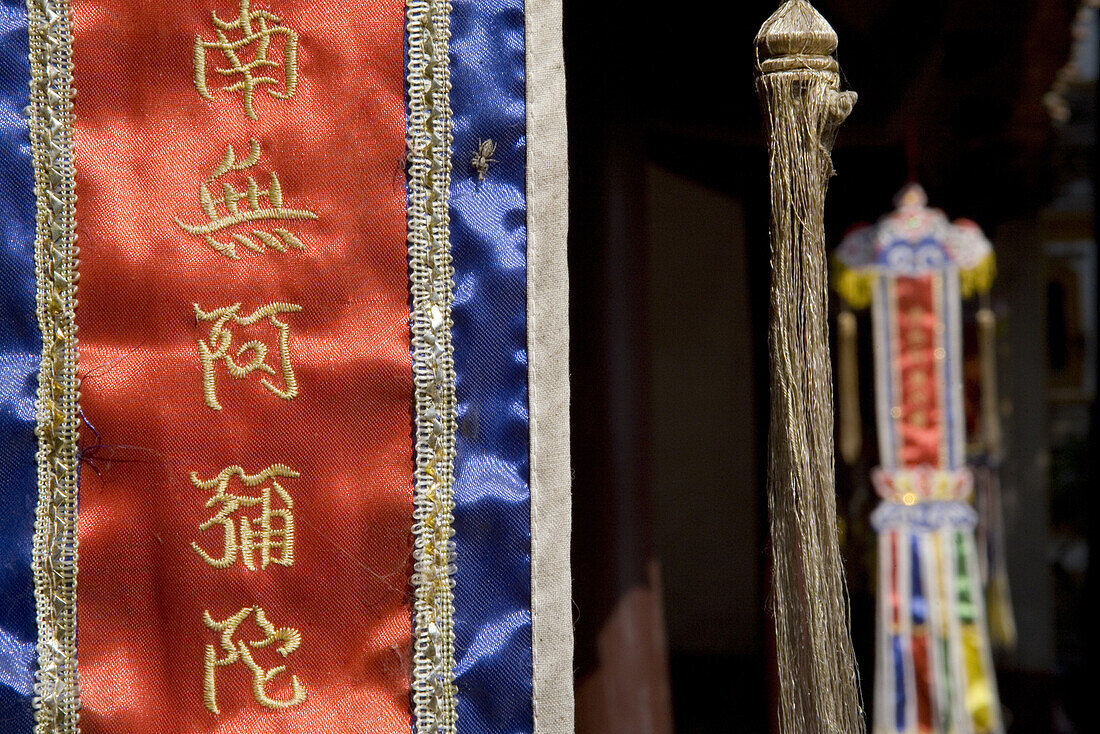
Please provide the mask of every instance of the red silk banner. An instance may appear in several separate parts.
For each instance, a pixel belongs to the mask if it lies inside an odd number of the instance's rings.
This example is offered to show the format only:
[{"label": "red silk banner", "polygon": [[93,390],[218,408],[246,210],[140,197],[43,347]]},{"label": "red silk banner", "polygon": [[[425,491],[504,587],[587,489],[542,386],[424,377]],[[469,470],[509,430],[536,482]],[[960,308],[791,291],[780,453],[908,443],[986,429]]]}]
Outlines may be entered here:
[{"label": "red silk banner", "polygon": [[899,464],[906,466],[928,465],[937,467],[945,465],[945,455],[940,451],[945,439],[944,433],[940,378],[944,349],[937,347],[939,317],[935,302],[932,274],[919,277],[897,277],[895,283],[895,302],[893,310],[897,332],[897,368],[901,383],[900,390],[901,399],[898,432],[901,442],[899,449]]},{"label": "red silk banner", "polygon": [[80,498],[79,653],[83,732],[409,732],[409,579],[413,488],[405,187],[404,3],[396,0],[325,3],[281,0],[204,0],[200,2],[74,1],[75,118],[80,282],[78,314],[84,426]]}]

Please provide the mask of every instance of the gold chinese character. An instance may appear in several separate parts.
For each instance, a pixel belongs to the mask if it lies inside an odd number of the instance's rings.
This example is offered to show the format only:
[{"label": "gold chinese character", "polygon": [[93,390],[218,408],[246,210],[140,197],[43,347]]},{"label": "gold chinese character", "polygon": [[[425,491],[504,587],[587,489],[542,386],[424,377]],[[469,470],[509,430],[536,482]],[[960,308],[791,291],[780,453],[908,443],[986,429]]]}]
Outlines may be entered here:
[{"label": "gold chinese character", "polygon": [[[206,708],[214,714],[220,714],[216,701],[215,672],[217,668],[242,662],[252,674],[252,690],[255,700],[261,705],[270,709],[282,709],[298,705],[306,701],[306,691],[295,674],[290,677],[291,697],[286,700],[273,699],[267,695],[266,688],[271,680],[286,670],[286,666],[277,666],[266,671],[255,662],[250,650],[264,647],[275,643],[275,651],[284,658],[297,650],[301,642],[300,632],[292,628],[277,628],[269,622],[263,609],[259,607],[245,607],[224,621],[218,622],[212,619],[208,610],[203,613],[204,624],[211,630],[219,634],[219,641],[223,657],[218,657],[218,650],[211,643],[205,646],[204,677],[204,700]],[[251,615],[264,636],[258,640],[241,641],[233,639],[241,623]]]},{"label": "gold chinese character", "polygon": [[[246,223],[261,221],[315,220],[319,217],[309,210],[284,208],[282,187],[276,174],[272,171],[268,188],[261,190],[253,176],[247,176],[245,190],[238,190],[226,181],[221,181],[222,197],[214,198],[206,182],[200,184],[199,192],[200,206],[208,221],[200,224],[185,223],[178,217],[173,219],[181,229],[189,234],[203,237],[206,243],[230,259],[237,259],[234,241],[256,252],[263,252],[263,245],[280,252],[286,252],[288,247],[304,249],[303,243],[285,228],[273,228],[274,234],[256,229],[250,232],[260,244],[239,233],[232,234],[229,242],[216,241],[212,235],[230,227]],[[250,154],[242,161],[238,163],[232,145],[228,146],[222,163],[217,166],[209,177],[209,183],[231,171],[242,171],[256,165],[260,155],[260,146],[258,140],[250,139]]]},{"label": "gold chinese character", "polygon": [[[288,99],[295,93],[297,81],[297,33],[282,25],[281,19],[268,11],[249,11],[249,0],[240,0],[238,18],[230,22],[221,20],[216,12],[212,13],[215,40],[209,41],[197,36],[194,47],[194,82],[199,95],[208,100],[214,101],[207,84],[206,54],[208,49],[221,51],[227,66],[215,67],[214,71],[227,79],[235,77],[240,78],[222,89],[228,93],[241,93],[246,116],[253,121],[258,119],[253,106],[254,92],[257,86],[268,85],[265,90],[271,98]],[[271,42],[281,36],[283,40],[282,81],[267,75],[268,69],[281,66],[279,62],[268,58]]]},{"label": "gold chinese character", "polygon": [[[259,340],[244,342],[236,350],[232,349],[233,336],[230,327],[230,323],[245,327],[250,326],[265,318],[278,330],[279,365],[285,387],[280,387],[265,377],[260,381],[268,391],[286,400],[292,399],[298,395],[297,381],[292,368],[289,347],[289,325],[277,319],[276,314],[299,312],[303,309],[298,304],[274,303],[261,307],[245,318],[239,315],[240,303],[206,312],[202,310],[197,303],[193,306],[197,322],[212,322],[208,339],[198,338],[198,349],[202,367],[204,400],[211,409],[221,410],[222,406],[217,400],[215,386],[215,362],[222,361],[231,376],[242,380],[256,370],[271,377],[276,375],[275,369],[267,363],[268,346]],[[250,351],[251,357],[242,364],[237,361]]]},{"label": "gold chinese character", "polygon": [[[189,478],[197,489],[214,492],[205,505],[209,509],[217,508],[217,512],[198,527],[202,532],[219,525],[223,528],[223,547],[220,559],[210,556],[194,541],[190,545],[206,563],[217,568],[225,568],[235,563],[239,555],[246,569],[256,571],[254,551],[259,550],[260,568],[265,569],[272,562],[284,566],[294,565],[294,537],[293,502],[289,494],[276,478],[298,478],[299,474],[285,465],[276,464],[255,475],[249,475],[239,466],[228,467],[211,480],[201,481],[193,471]],[[259,496],[228,492],[229,484],[235,477],[247,488],[261,487]],[[257,507],[261,507],[258,517],[240,516],[239,521],[239,536],[232,516],[243,508]],[[276,499],[282,502],[282,508],[273,508],[273,503]]]}]

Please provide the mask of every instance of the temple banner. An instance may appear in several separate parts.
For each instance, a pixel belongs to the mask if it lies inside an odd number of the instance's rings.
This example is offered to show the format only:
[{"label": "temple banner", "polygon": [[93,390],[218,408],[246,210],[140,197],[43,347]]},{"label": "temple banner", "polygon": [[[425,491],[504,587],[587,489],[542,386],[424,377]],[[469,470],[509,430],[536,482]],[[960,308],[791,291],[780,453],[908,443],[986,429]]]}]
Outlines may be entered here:
[{"label": "temple banner", "polygon": [[559,4],[372,0],[340,4],[274,0],[163,2],[41,0],[0,13],[3,282],[3,412],[1,588],[8,603],[0,618],[0,709],[5,732],[24,732],[555,732],[571,730],[564,105]]}]

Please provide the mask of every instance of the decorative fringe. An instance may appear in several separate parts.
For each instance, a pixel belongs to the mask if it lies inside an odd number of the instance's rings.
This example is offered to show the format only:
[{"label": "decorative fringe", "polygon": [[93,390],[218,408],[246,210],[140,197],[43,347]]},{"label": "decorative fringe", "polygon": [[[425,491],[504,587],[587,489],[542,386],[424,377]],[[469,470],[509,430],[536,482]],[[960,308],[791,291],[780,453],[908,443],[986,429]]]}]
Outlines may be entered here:
[{"label": "decorative fringe", "polygon": [[993,664],[985,632],[986,622],[974,535],[976,515],[968,503],[959,501],[918,502],[912,506],[884,500],[870,517],[878,538],[875,706],[874,731],[878,734],[1004,734]]},{"label": "decorative fringe", "polygon": [[975,480],[975,503],[978,515],[977,538],[979,568],[984,586],[989,638],[994,649],[1005,651],[1014,651],[1017,640],[1017,631],[1008,577],[1001,489],[999,481],[999,467],[993,462],[978,465],[974,468]]},{"label": "decorative fringe", "polygon": [[849,630],[843,567],[838,544],[834,482],[831,372],[827,336],[827,266],[824,247],[823,207],[828,178],[833,174],[830,152],[838,127],[851,111],[857,95],[839,90],[835,32],[806,0],[788,0],[765,22],[756,38],[758,93],[761,97],[769,141],[771,192],[771,319],[769,335],[772,379],[768,485],[773,561],[773,600],[779,680],[781,730],[787,734],[851,734],[864,731],[854,655]]},{"label": "decorative fringe", "polygon": [[853,465],[859,460],[862,447],[862,431],[859,406],[857,339],[857,324],[856,317],[850,310],[844,309],[838,316],[838,382],[839,396],[838,400],[840,424],[840,453],[846,464]]}]

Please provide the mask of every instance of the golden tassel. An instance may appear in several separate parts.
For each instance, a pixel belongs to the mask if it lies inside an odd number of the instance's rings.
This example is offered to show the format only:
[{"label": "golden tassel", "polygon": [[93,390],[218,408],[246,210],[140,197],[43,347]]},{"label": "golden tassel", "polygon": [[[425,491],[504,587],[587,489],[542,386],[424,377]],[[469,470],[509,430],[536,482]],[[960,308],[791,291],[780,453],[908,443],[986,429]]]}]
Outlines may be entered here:
[{"label": "golden tassel", "polygon": [[994,313],[987,305],[988,296],[983,296],[982,304],[977,313],[979,340],[980,377],[981,395],[980,399],[982,435],[985,450],[991,461],[997,464],[1002,456],[1002,439],[996,369],[996,326]]},{"label": "golden tassel", "polygon": [[999,560],[989,569],[986,592],[987,619],[991,641],[1000,649],[1014,650],[1017,640],[1017,632],[1005,564],[1004,533],[999,480],[997,474],[1002,456],[1003,441],[1000,417],[996,367],[996,321],[994,311],[988,306],[989,294],[984,292],[977,315],[981,394],[980,400],[982,442],[987,456],[990,487],[986,501],[992,505],[985,509],[986,521],[991,525],[985,531],[994,545],[994,557]]},{"label": "golden tassel", "polygon": [[757,80],[768,135],[771,190],[771,280],[769,342],[771,365],[771,417],[769,435],[768,497],[773,559],[772,601],[775,619],[781,731],[785,734],[853,734],[864,731],[854,654],[850,636],[844,572],[838,544],[834,476],[832,379],[827,336],[828,273],[824,244],[824,196],[833,171],[830,154],[837,129],[852,109],[857,95],[839,91],[838,65],[832,55],[838,45],[835,31],[806,0],[788,0],[765,22],[756,38]]},{"label": "golden tassel", "polygon": [[839,411],[840,427],[839,431],[841,456],[848,465],[854,465],[860,458],[862,446],[862,432],[859,403],[857,341],[857,325],[856,316],[849,309],[843,309],[838,316],[838,367]]}]

